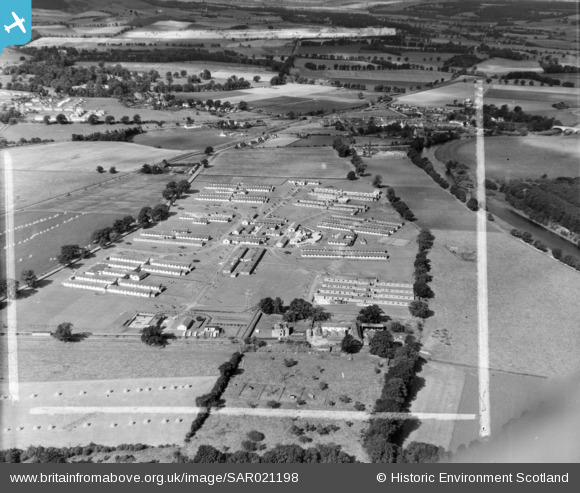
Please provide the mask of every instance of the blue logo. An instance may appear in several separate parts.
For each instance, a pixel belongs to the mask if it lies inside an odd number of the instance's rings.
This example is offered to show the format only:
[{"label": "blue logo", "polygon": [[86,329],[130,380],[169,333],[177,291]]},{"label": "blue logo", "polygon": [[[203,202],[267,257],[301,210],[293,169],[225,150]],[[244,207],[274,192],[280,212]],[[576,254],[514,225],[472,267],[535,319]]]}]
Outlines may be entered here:
[{"label": "blue logo", "polygon": [[15,45],[25,45],[30,41],[32,28],[31,0],[0,0],[0,51],[8,46]]}]

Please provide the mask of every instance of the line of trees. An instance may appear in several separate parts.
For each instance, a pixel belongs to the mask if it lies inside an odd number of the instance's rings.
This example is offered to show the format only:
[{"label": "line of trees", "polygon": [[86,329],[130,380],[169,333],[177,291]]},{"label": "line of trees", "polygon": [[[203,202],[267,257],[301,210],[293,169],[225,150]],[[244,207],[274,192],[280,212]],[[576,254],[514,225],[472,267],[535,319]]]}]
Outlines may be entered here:
[{"label": "line of trees", "polygon": [[416,219],[413,213],[409,208],[406,203],[396,196],[395,190],[391,187],[388,186],[386,196],[389,201],[395,210],[400,214],[402,218],[408,221],[413,221]]},{"label": "line of trees", "polygon": [[128,215],[123,218],[115,220],[112,226],[98,229],[93,232],[91,236],[91,241],[96,244],[98,243],[101,247],[103,247],[110,243],[114,242],[119,239],[122,234],[130,231],[135,220],[132,216]]},{"label": "line of trees", "polygon": [[235,352],[228,361],[219,366],[220,375],[216,381],[211,391],[207,394],[196,397],[196,405],[202,408],[192,423],[188,432],[185,438],[185,442],[189,442],[195,435],[203,425],[209,416],[211,407],[216,407],[223,404],[222,397],[231,379],[236,373],[243,358],[243,353],[239,352]]},{"label": "line of trees", "polygon": [[210,445],[203,445],[199,447],[196,454],[190,462],[197,463],[353,463],[357,462],[354,456],[349,455],[341,450],[341,446],[332,444],[328,445],[323,444],[319,444],[315,447],[305,449],[296,444],[288,445],[278,445],[267,451],[261,456],[257,453],[244,450],[233,452],[223,452]]},{"label": "line of trees", "polygon": [[433,311],[429,310],[428,304],[424,301],[433,298],[434,294],[429,285],[432,280],[432,276],[430,274],[431,266],[428,254],[434,243],[435,238],[429,229],[423,228],[416,239],[419,249],[414,262],[414,275],[415,281],[413,285],[413,290],[416,297],[422,299],[413,301],[409,306],[410,315],[423,319],[433,315]]},{"label": "line of trees", "polygon": [[326,321],[331,318],[331,314],[319,306],[314,306],[309,302],[305,300],[296,298],[286,307],[278,296],[274,299],[269,296],[260,300],[259,305],[262,312],[266,314],[282,314],[284,321],[293,322],[310,319],[312,323],[317,322]]},{"label": "line of trees", "polygon": [[414,149],[410,149],[407,155],[416,166],[422,169],[443,189],[448,189],[450,185],[445,178],[438,173],[433,166],[431,162],[427,157],[423,157]]},{"label": "line of trees", "polygon": [[[428,444],[417,442],[410,443],[404,450],[399,444],[405,429],[411,419],[375,418],[370,421],[369,426],[364,435],[363,446],[373,463],[391,463],[426,462],[439,462],[447,459],[449,455],[443,448]],[[384,378],[384,384],[381,394],[374,407],[374,413],[391,412],[407,412],[417,374],[420,370],[421,360],[419,353],[421,346],[413,336],[407,336],[404,345],[400,345],[384,353],[385,357],[392,357],[392,361]],[[384,338],[383,332],[377,332],[373,338],[378,337]]]},{"label": "line of trees", "polygon": [[191,185],[187,179],[183,179],[178,182],[172,181],[166,184],[166,188],[163,190],[162,194],[163,198],[167,200],[172,202],[173,200],[181,198],[184,194],[190,192]]},{"label": "line of trees", "polygon": [[132,127],[134,128],[116,129],[112,131],[100,132],[96,132],[89,134],[72,134],[72,141],[103,141],[126,142],[131,140],[136,135],[143,133],[142,127]]},{"label": "line of trees", "polygon": [[[535,240],[530,232],[523,232],[515,228],[510,231],[511,235],[533,246],[543,252],[547,252],[549,248],[539,240]],[[555,247],[552,251],[552,256],[563,263],[580,271],[580,259],[573,255],[569,255],[563,256],[561,249]]]}]

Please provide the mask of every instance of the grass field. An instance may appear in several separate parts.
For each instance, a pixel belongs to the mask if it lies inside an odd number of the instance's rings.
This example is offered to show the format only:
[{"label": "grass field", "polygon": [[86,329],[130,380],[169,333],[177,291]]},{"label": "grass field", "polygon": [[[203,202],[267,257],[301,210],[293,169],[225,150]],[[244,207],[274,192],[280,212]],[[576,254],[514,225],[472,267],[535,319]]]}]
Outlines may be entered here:
[{"label": "grass field", "polygon": [[243,136],[242,132],[234,132],[233,135],[221,136],[219,130],[215,129],[195,129],[174,128],[170,129],[163,129],[144,133],[137,136],[133,139],[133,142],[147,146],[176,150],[203,150],[208,146],[214,146],[227,143]]},{"label": "grass field", "polygon": [[[14,170],[19,171],[52,172],[95,172],[96,165],[102,165],[107,171],[110,166],[115,166],[118,172],[133,171],[140,168],[145,162],[152,163],[157,163],[164,159],[168,159],[181,155],[177,151],[156,150],[135,144],[119,142],[68,142],[48,144],[41,146],[26,146],[10,150]],[[3,163],[1,169],[5,169]]]},{"label": "grass field", "polygon": [[[33,443],[55,446],[85,445],[92,442],[114,445],[121,443],[146,443],[154,445],[169,443],[181,443],[194,416],[190,414],[164,413],[144,414],[138,411],[123,414],[86,412],[60,415],[44,415],[30,414],[30,409],[41,406],[65,406],[73,408],[85,406],[101,407],[142,406],[148,407],[195,406],[195,397],[210,390],[218,373],[217,367],[232,354],[232,345],[200,349],[180,340],[161,350],[149,347],[137,339],[131,340],[110,339],[86,340],[78,344],[63,344],[51,338],[45,339],[18,337],[21,402],[2,405],[2,426],[11,430],[3,432],[3,445],[25,447]],[[0,337],[0,350],[2,354],[2,393],[7,394],[6,337]],[[17,431],[17,426],[24,426],[23,431]],[[40,430],[34,430],[33,425],[40,426]],[[161,420],[169,418],[166,424]],[[49,425],[56,426],[52,431]]]},{"label": "grass field", "polygon": [[[573,136],[541,136],[536,135],[523,137],[488,137],[485,142],[486,176],[492,179],[498,180],[528,178],[537,178],[545,173],[551,178],[561,176],[578,176],[578,163],[580,159],[580,149],[578,145],[578,139]],[[437,159],[442,162],[450,160],[457,160],[466,164],[474,170],[476,166],[475,143],[474,139],[450,142],[438,148],[435,152]]]},{"label": "grass field", "polygon": [[292,111],[298,114],[303,114],[315,111],[337,111],[358,104],[355,100],[339,102],[340,101],[313,98],[302,98],[282,96],[251,102],[252,107],[271,113],[278,114],[280,113],[285,114]]},{"label": "grass field", "polygon": [[540,73],[543,71],[538,62],[522,60],[524,61],[511,60],[499,58],[491,58],[477,65],[477,70],[484,72],[489,76],[497,74],[498,75],[502,75],[514,71],[531,71]]},{"label": "grass field", "polygon": [[[374,372],[380,359],[364,352],[353,356],[352,360],[332,353],[313,353],[293,350],[291,346],[276,343],[258,352],[246,354],[242,363],[243,372],[232,380],[224,396],[228,407],[250,407],[256,404],[260,407],[266,407],[266,401],[273,400],[280,402],[282,408],[295,409],[319,409],[333,411],[349,410],[353,412],[356,400],[365,405],[369,411],[382,390],[383,374]],[[298,364],[289,368],[284,365],[284,359],[294,359]],[[300,407],[291,395],[304,399],[307,403]],[[339,396],[346,395],[352,400],[348,403],[341,402]],[[327,383],[328,389],[321,390],[320,382]]]},{"label": "grass field", "polygon": [[[451,103],[456,99],[460,101],[468,98],[473,100],[475,97],[475,86],[471,80],[467,77],[467,82],[458,82],[445,86],[425,91],[410,95],[398,97],[397,101],[404,104],[423,106],[443,106]],[[486,84],[483,86],[485,91]]]},{"label": "grass field", "polygon": [[203,172],[204,175],[246,176],[267,177],[271,176],[293,178],[344,178],[351,168],[349,160],[339,158],[333,149],[325,148],[287,148],[283,149],[262,149],[232,150],[221,153],[212,161],[212,166]]},{"label": "grass field", "polygon": [[[577,367],[570,345],[561,345],[560,340],[576,340],[572,295],[580,286],[580,279],[577,273],[500,231],[492,223],[488,223],[490,347],[491,367],[526,373],[552,376],[573,371]],[[448,250],[446,246],[459,246],[476,252],[475,231],[475,215],[447,192],[438,187],[424,172],[406,160],[386,160],[381,163],[373,158],[367,171],[383,174],[383,183],[390,185],[418,216],[417,225],[431,228],[436,236],[436,247],[431,251],[434,299],[429,303],[436,315],[427,321],[427,348],[436,358],[473,365],[477,360],[477,300],[476,263],[462,260]],[[546,337],[545,329],[550,325],[562,336],[556,339]]]},{"label": "grass field", "polygon": [[[88,173],[79,174],[54,172],[45,173],[46,178],[44,183],[37,183],[38,174],[31,172],[15,172],[16,189],[21,190],[22,200],[17,198],[17,206],[46,200],[42,205],[29,207],[26,211],[20,211],[15,214],[15,224],[24,226],[16,231],[15,242],[23,242],[15,247],[18,272],[26,268],[31,268],[38,274],[44,273],[57,266],[56,258],[61,245],[68,244],[88,245],[93,230],[112,225],[114,220],[128,214],[135,217],[143,206],[148,205],[152,206],[161,201],[161,192],[167,182],[176,178],[171,175],[162,175],[158,176],[135,174],[121,176],[113,181],[94,188],[84,189],[88,182],[76,181],[87,177]],[[60,215],[53,220],[32,225],[30,223],[47,215],[52,216],[56,214]],[[34,195],[25,195],[24,191],[30,182],[38,184]],[[5,231],[5,216],[0,218],[0,233]],[[72,195],[53,199],[56,194],[63,194],[68,189]],[[72,185],[81,187],[79,191],[72,193]],[[112,177],[107,173],[100,175],[95,172],[92,176]],[[143,195],[142,189],[147,187],[148,193]]]},{"label": "grass field", "polygon": [[579,92],[577,88],[536,87],[494,86],[485,94],[485,103],[490,104],[502,105],[500,104],[519,105],[525,112],[533,112],[534,110],[551,109],[553,104],[562,101],[572,108],[580,106]]}]

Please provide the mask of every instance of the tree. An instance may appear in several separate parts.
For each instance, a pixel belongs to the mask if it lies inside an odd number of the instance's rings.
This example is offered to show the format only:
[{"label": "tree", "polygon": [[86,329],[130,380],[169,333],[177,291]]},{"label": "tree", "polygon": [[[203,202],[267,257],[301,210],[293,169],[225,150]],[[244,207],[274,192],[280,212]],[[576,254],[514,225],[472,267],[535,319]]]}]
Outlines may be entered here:
[{"label": "tree", "polygon": [[350,180],[356,180],[357,176],[355,171],[349,171],[347,175],[347,179]]},{"label": "tree", "polygon": [[98,118],[95,114],[90,114],[87,120],[90,125],[95,125],[99,123],[99,119]]},{"label": "tree", "polygon": [[142,208],[138,216],[137,222],[138,222],[141,227],[148,225],[151,222],[153,209],[147,206]]},{"label": "tree", "polygon": [[205,168],[209,167],[209,163],[208,159],[205,159],[205,158],[201,160],[201,163],[204,168]]},{"label": "tree", "polygon": [[260,300],[259,305],[260,308],[263,313],[268,315],[274,313],[274,302],[272,298],[271,297],[267,297]]},{"label": "tree", "polygon": [[358,340],[354,338],[351,334],[347,333],[341,342],[341,350],[348,354],[355,354],[359,352],[362,347],[362,343]]},{"label": "tree", "polygon": [[56,117],[56,122],[59,124],[67,124],[68,122],[68,121],[67,117],[63,114],[58,114]]},{"label": "tree", "polygon": [[141,124],[142,122],[140,115],[136,114],[133,117],[133,123],[136,124]]},{"label": "tree", "polygon": [[99,166],[96,167],[96,171],[99,173],[103,173],[105,171],[103,167],[99,165]]},{"label": "tree", "polygon": [[200,77],[205,80],[211,79],[211,72],[207,69],[205,69],[201,72]]},{"label": "tree", "polygon": [[244,101],[240,101],[238,104],[238,110],[243,111],[249,110],[248,109],[248,103]]},{"label": "tree", "polygon": [[253,78],[253,81],[257,83],[258,82],[260,82],[261,78],[259,75],[255,75]]},{"label": "tree", "polygon": [[413,288],[415,296],[422,298],[433,298],[434,294],[428,284],[422,279],[419,279],[414,283]]},{"label": "tree", "polygon": [[167,188],[163,190],[162,193],[163,198],[169,201],[173,201],[177,194],[175,189]]},{"label": "tree", "polygon": [[376,188],[381,188],[382,184],[382,176],[380,175],[375,175],[374,180],[373,178],[372,186]]},{"label": "tree", "polygon": [[[295,298],[290,304],[288,310],[285,315],[285,319],[292,322],[309,318],[311,314],[312,310],[312,304],[302,299]],[[286,317],[288,314],[288,318]]]},{"label": "tree", "polygon": [[10,300],[16,299],[19,286],[19,282],[16,280],[7,278],[9,279],[0,279],[0,297],[5,297]]},{"label": "tree", "polygon": [[111,125],[115,123],[115,119],[114,116],[110,115],[109,115],[105,117],[105,122],[107,125]]},{"label": "tree", "polygon": [[393,358],[394,356],[397,345],[392,335],[389,331],[385,330],[380,330],[375,332],[370,341],[369,345],[370,353],[374,355],[378,356],[382,358]]},{"label": "tree", "polygon": [[556,259],[561,259],[562,255],[562,250],[559,248],[556,248],[552,249],[552,256]]},{"label": "tree", "polygon": [[141,173],[146,174],[150,174],[152,173],[152,169],[151,165],[147,164],[143,164],[141,169]]},{"label": "tree", "polygon": [[409,304],[409,310],[412,316],[424,319],[430,317],[431,313],[426,302],[415,300]]},{"label": "tree", "polygon": [[442,447],[431,444],[419,442],[411,442],[405,449],[401,457],[403,463],[437,463],[445,459],[449,456]]},{"label": "tree", "polygon": [[435,237],[434,236],[429,229],[425,228],[420,231],[416,241],[419,247],[419,251],[423,251],[431,249],[433,245]]},{"label": "tree", "polygon": [[151,219],[156,222],[164,220],[169,216],[170,207],[165,204],[157,204],[153,209]]},{"label": "tree", "polygon": [[284,312],[284,306],[282,301],[280,297],[276,297],[273,302],[273,313],[276,314],[283,314]]},{"label": "tree", "polygon": [[473,197],[467,201],[467,204],[466,204],[469,209],[473,211],[477,211],[479,209],[479,205],[477,199]]},{"label": "tree", "polygon": [[70,263],[74,260],[82,257],[88,252],[83,248],[78,245],[62,245],[61,248],[61,253],[57,257],[58,262],[62,264],[62,265],[66,265]]},{"label": "tree", "polygon": [[38,279],[33,270],[23,270],[21,274],[21,278],[23,282],[29,286],[30,288],[34,288],[37,286],[38,280]]},{"label": "tree", "polygon": [[109,169],[109,173],[114,174],[118,173],[117,172],[116,168],[115,166],[111,166]]},{"label": "tree", "polygon": [[127,125],[130,123],[130,118],[127,116],[122,116],[120,120],[122,124]]},{"label": "tree", "polygon": [[362,323],[382,323],[385,317],[383,311],[378,305],[374,304],[363,308],[359,311],[359,315],[357,316],[357,320]]},{"label": "tree", "polygon": [[163,333],[163,329],[158,326],[149,326],[141,330],[141,341],[148,345],[158,347],[164,347],[168,344],[169,340],[175,339],[177,337],[173,334],[169,333]]},{"label": "tree", "polygon": [[52,337],[62,342],[78,342],[86,338],[88,334],[84,333],[73,333],[72,330],[73,324],[69,322],[63,322],[57,326],[57,329],[53,332],[51,334]]},{"label": "tree", "polygon": [[311,318],[313,322],[327,321],[328,320],[332,317],[332,314],[326,311],[324,308],[320,307],[312,307],[310,311],[310,318]]},{"label": "tree", "polygon": [[45,115],[43,118],[43,122],[47,125],[51,124],[50,123],[50,117],[49,115]]},{"label": "tree", "polygon": [[204,154],[209,155],[213,154],[214,152],[214,148],[211,146],[207,146],[204,151]]},{"label": "tree", "polygon": [[182,179],[184,180],[180,180],[177,184],[176,189],[180,194],[186,193],[190,191],[191,186],[190,182],[186,179]]}]

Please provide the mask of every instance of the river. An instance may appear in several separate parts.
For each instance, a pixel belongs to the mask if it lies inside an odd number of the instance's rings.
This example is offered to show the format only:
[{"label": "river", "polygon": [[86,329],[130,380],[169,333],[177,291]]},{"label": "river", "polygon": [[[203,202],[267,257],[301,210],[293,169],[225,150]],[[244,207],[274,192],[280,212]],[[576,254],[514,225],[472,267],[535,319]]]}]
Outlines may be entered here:
[{"label": "river", "polygon": [[[496,192],[497,196],[488,198],[487,205],[488,211],[518,230],[530,232],[534,238],[540,240],[551,249],[557,248],[561,249],[563,256],[568,255],[573,255],[580,258],[580,249],[570,242],[556,234],[520,215],[511,210],[503,201],[503,194]],[[447,179],[453,185],[453,178],[445,173],[445,168],[444,163],[439,162],[435,156],[435,152],[439,146],[434,146],[423,151],[422,155],[430,159],[435,169]]]}]

